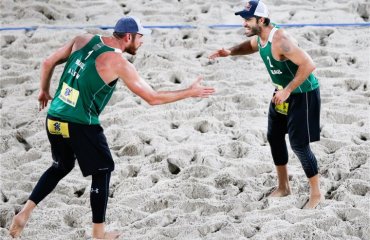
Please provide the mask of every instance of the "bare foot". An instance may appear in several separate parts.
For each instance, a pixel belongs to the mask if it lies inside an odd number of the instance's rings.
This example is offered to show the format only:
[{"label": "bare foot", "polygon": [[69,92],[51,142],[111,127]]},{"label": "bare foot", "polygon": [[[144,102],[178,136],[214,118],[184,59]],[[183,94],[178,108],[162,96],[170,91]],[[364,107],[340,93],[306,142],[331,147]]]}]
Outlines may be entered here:
[{"label": "bare foot", "polygon": [[25,214],[21,212],[19,213],[13,217],[13,219],[9,229],[10,235],[14,238],[16,238],[20,236],[27,222],[28,218],[29,217]]},{"label": "bare foot", "polygon": [[122,234],[118,232],[105,232],[103,238],[99,237],[101,238],[97,237],[93,237],[93,240],[107,240],[116,239]]},{"label": "bare foot", "polygon": [[304,209],[315,209],[319,204],[325,200],[323,196],[320,194],[321,195],[316,195],[310,196],[310,199],[309,200],[303,208]]},{"label": "bare foot", "polygon": [[283,197],[287,196],[291,194],[291,192],[289,188],[287,189],[281,189],[277,188],[268,196],[271,197]]}]

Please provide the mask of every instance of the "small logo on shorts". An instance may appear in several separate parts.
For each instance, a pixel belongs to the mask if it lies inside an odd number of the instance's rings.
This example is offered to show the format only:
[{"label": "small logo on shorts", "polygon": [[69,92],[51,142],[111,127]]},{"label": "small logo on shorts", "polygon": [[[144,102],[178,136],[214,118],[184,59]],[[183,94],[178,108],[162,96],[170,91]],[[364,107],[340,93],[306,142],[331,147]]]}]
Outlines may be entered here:
[{"label": "small logo on shorts", "polygon": [[99,189],[97,187],[96,189],[92,188],[91,188],[91,193],[93,193],[93,192],[98,194],[99,193]]},{"label": "small logo on shorts", "polygon": [[54,125],[55,131],[59,131],[57,132],[61,131],[61,126],[59,122],[55,122]]}]

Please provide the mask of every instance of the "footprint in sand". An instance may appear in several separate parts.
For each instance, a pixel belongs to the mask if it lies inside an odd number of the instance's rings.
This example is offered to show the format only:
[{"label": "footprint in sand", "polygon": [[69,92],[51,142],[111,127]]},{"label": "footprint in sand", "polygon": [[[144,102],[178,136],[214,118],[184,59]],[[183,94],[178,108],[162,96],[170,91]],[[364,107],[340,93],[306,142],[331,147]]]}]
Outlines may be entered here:
[{"label": "footprint in sand", "polygon": [[7,205],[4,205],[0,207],[0,228],[9,228],[10,225],[13,217],[14,215],[14,209],[11,207]]},{"label": "footprint in sand", "polygon": [[181,184],[180,183],[179,190],[180,192],[185,194],[186,197],[190,199],[202,199],[206,198],[208,199],[213,197],[214,196],[214,192],[211,188],[210,186],[196,182],[192,183],[186,182]]},{"label": "footprint in sand", "polygon": [[190,177],[203,179],[208,177],[214,173],[218,171],[217,170],[207,166],[201,165],[194,165],[196,166],[191,166],[187,168],[184,169],[182,173],[182,178],[185,179],[191,178]]},{"label": "footprint in sand", "polygon": [[157,199],[151,199],[145,202],[142,207],[141,210],[146,212],[153,213],[160,211],[169,207],[169,201],[166,199],[161,197]]},{"label": "footprint in sand", "polygon": [[82,223],[83,217],[90,211],[87,211],[84,207],[78,206],[69,206],[65,211],[63,219],[66,225],[73,228],[82,227],[84,227]]},{"label": "footprint in sand", "polygon": [[227,158],[242,158],[247,156],[248,155],[250,146],[247,144],[243,142],[239,141],[234,141],[224,144],[218,146],[218,151],[220,156]]},{"label": "footprint in sand", "polygon": [[355,195],[364,196],[370,193],[370,185],[367,181],[359,179],[348,179],[346,183],[347,188],[351,193]]},{"label": "footprint in sand", "polygon": [[212,128],[212,126],[210,122],[206,120],[199,122],[194,126],[194,128],[195,130],[200,132],[201,133],[205,133],[209,132]]},{"label": "footprint in sand", "polygon": [[308,31],[303,34],[303,37],[307,40],[321,46],[327,46],[328,44],[329,39],[328,38],[336,31],[333,29],[316,29],[312,31]]},{"label": "footprint in sand", "polygon": [[324,112],[323,113],[324,117],[325,117],[333,123],[342,124],[351,124],[358,121],[362,120],[362,117],[358,115],[350,113],[346,113],[342,111],[332,110],[328,110]]}]

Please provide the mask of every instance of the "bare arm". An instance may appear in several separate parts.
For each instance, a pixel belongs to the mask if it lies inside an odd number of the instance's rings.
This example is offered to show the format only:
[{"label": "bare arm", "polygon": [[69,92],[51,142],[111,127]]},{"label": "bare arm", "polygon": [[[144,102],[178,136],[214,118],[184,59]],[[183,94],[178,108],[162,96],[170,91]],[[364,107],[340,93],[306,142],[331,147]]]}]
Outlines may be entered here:
[{"label": "bare arm", "polygon": [[202,78],[198,78],[190,87],[182,90],[174,91],[156,91],[151,88],[150,85],[141,78],[133,65],[126,60],[122,60],[121,63],[116,65],[117,67],[118,75],[125,83],[130,90],[134,93],[142,98],[151,105],[156,105],[168,103],[191,97],[207,97],[214,93],[214,89],[210,87],[206,87],[199,85]]},{"label": "bare arm", "polygon": [[276,37],[278,37],[274,43],[272,52],[273,51],[284,59],[288,59],[298,66],[298,68],[294,78],[283,90],[278,91],[275,95],[272,100],[276,104],[280,104],[286,100],[292,92],[306,80],[310,73],[312,73],[316,68],[310,56],[302,49],[298,46],[294,39],[291,38],[285,31],[281,31]]},{"label": "bare arm", "polygon": [[257,40],[255,36],[251,38],[251,39],[244,42],[231,48],[230,49],[230,54],[233,55],[245,55],[254,53],[258,51]]},{"label": "bare arm", "polygon": [[254,53],[258,51],[258,48],[257,41],[256,37],[252,37],[252,38],[238,45],[234,46],[229,49],[225,49],[223,48],[216,51],[209,56],[209,58],[213,60],[214,59],[218,57],[224,57],[238,55],[245,55]]},{"label": "bare arm", "polygon": [[72,49],[75,39],[73,39],[73,40],[67,43],[67,44],[60,48],[44,60],[41,67],[40,91],[39,94],[38,98],[39,104],[39,110],[41,110],[47,106],[48,101],[52,99],[52,98],[49,93],[50,85],[51,78],[55,67],[59,64],[64,63],[68,58],[72,51]]}]

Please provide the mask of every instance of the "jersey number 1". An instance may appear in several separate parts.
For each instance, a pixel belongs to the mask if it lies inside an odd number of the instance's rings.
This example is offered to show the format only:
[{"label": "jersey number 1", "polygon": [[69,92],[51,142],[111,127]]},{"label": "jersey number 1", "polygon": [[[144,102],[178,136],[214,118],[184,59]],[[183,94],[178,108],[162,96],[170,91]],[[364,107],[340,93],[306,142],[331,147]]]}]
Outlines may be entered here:
[{"label": "jersey number 1", "polygon": [[271,68],[275,68],[274,67],[271,63],[270,57],[268,56],[267,55],[267,59]]},{"label": "jersey number 1", "polygon": [[92,54],[93,50],[92,50],[88,52],[88,54],[84,60],[85,60]]}]

